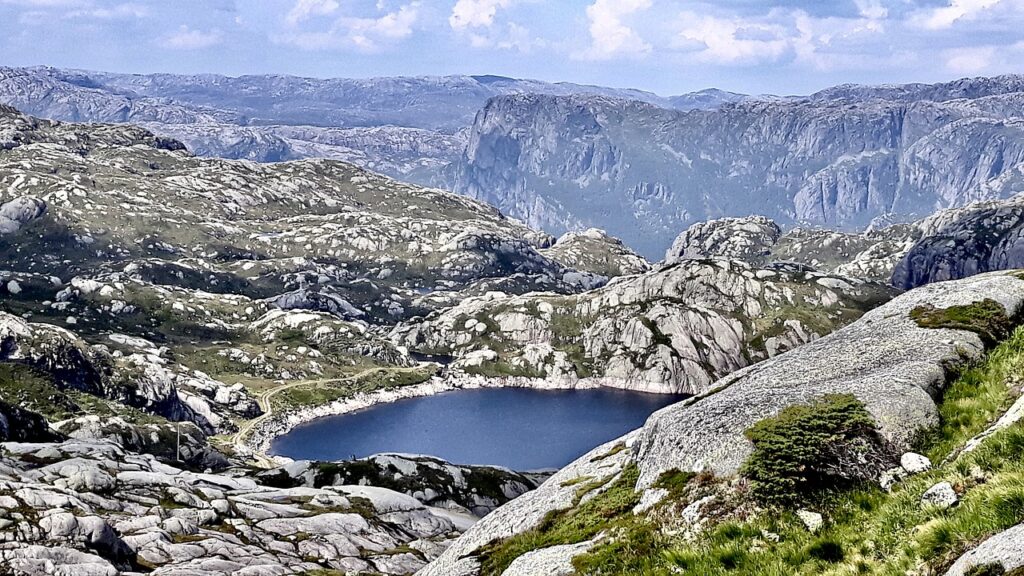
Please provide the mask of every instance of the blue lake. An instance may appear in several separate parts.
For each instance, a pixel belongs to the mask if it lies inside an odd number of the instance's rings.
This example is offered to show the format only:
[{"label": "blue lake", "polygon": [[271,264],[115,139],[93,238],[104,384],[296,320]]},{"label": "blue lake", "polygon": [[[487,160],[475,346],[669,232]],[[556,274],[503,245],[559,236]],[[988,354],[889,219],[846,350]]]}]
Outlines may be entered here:
[{"label": "blue lake", "polygon": [[408,399],[347,414],[319,419],[296,428],[273,443],[271,453],[299,460],[344,460],[388,452],[432,455],[455,463],[497,465],[519,470],[532,470],[562,467],[597,446],[641,426],[650,414],[663,407],[682,400],[684,396],[648,394],[607,389],[562,391],[547,391],[513,388],[453,391],[429,397]]}]

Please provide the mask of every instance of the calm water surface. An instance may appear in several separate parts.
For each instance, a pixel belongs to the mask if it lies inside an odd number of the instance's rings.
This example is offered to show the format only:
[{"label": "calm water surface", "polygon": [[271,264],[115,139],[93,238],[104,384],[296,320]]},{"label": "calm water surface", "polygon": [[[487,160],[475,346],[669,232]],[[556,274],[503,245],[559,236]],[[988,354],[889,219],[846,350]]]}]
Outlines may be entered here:
[{"label": "calm water surface", "polygon": [[600,444],[611,440],[642,425],[651,413],[685,397],[610,390],[547,391],[509,388],[458,391],[375,406],[358,412],[319,419],[299,427],[274,442],[271,453],[301,460],[340,460],[389,452],[433,455],[455,463],[498,465],[520,470],[562,467]]}]

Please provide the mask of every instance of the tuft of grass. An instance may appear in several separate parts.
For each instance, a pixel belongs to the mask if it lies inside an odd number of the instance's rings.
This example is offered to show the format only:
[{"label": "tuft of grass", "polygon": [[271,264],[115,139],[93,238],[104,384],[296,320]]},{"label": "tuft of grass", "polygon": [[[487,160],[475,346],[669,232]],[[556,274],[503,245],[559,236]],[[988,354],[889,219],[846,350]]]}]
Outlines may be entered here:
[{"label": "tuft of grass", "polygon": [[631,511],[640,500],[635,488],[640,470],[633,464],[629,464],[621,473],[602,493],[568,510],[551,512],[542,521],[538,527],[508,539],[495,541],[478,550],[481,564],[481,576],[497,576],[503,573],[516,558],[530,551],[557,545],[575,544],[589,540],[599,533],[627,521],[632,516]]},{"label": "tuft of grass", "polygon": [[971,304],[940,309],[929,305],[917,307],[910,312],[911,317],[921,328],[950,329],[964,330],[977,333],[987,347],[992,347],[1007,338],[1013,327],[1013,323],[1002,305],[991,299],[985,299]]}]

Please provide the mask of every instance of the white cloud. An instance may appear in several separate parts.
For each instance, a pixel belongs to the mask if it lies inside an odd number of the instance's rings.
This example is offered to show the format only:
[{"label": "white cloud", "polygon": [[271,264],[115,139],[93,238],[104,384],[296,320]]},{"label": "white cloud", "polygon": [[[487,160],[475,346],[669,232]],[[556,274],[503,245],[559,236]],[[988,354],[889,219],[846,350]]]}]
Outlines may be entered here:
[{"label": "white cloud", "polygon": [[642,38],[630,27],[623,22],[626,17],[651,7],[653,0],[596,0],[586,9],[591,39],[591,45],[576,57],[592,60],[606,60],[622,56],[639,56],[651,52],[652,46]]},{"label": "white cloud", "polygon": [[952,72],[959,74],[975,74],[983,72],[989,68],[992,64],[993,58],[996,54],[996,47],[988,46],[975,47],[951,49],[944,52],[944,56],[946,68]]},{"label": "white cloud", "polygon": [[813,16],[802,10],[773,9],[761,15],[740,15],[733,13],[712,14],[685,12],[680,15],[676,36],[670,46],[678,51],[688,53],[691,60],[716,65],[747,65],[780,62],[795,62],[819,70],[842,68],[864,68],[875,64],[875,58],[859,52],[862,47],[874,43],[886,29],[888,11],[881,5],[869,0],[858,3],[860,15],[856,17],[825,17]]},{"label": "white cloud", "polygon": [[542,38],[535,37],[528,28],[515,23],[509,23],[506,27],[496,30],[488,29],[486,33],[480,33],[474,32],[469,34],[469,40],[472,47],[477,48],[491,48],[526,53],[548,46],[548,42]]},{"label": "white cloud", "polygon": [[727,64],[764,62],[777,60],[793,49],[793,41],[790,30],[780,24],[752,22],[739,18],[727,18],[704,15],[688,12],[681,15],[682,27],[673,46],[679,49],[697,52],[701,60]]},{"label": "white cloud", "polygon": [[1005,45],[985,45],[953,48],[945,50],[941,53],[946,69],[952,73],[962,75],[973,75],[994,74],[1018,71],[1019,63],[1024,56],[1024,40],[1013,44]]},{"label": "white cloud", "polygon": [[450,27],[456,30],[464,30],[468,28],[474,28],[489,27],[493,25],[498,10],[511,6],[516,0],[458,0],[454,6],[449,19]]},{"label": "white cloud", "polygon": [[[345,16],[335,19],[328,29],[308,31],[296,30],[276,36],[275,40],[282,43],[291,44],[306,50],[317,50],[347,48],[354,48],[362,51],[371,52],[380,49],[383,44],[400,40],[412,35],[419,16],[420,2],[414,1],[378,17],[353,17]],[[378,10],[384,6],[378,3]]]},{"label": "white cloud", "polygon": [[313,16],[326,16],[332,14],[337,11],[340,6],[336,0],[298,0],[285,18],[286,22],[291,25],[295,25]]},{"label": "white cloud", "polygon": [[66,18],[92,18],[106,20],[138,18],[145,17],[148,13],[147,7],[134,3],[123,3],[107,8],[90,8],[74,10],[66,14]]},{"label": "white cloud", "polygon": [[949,5],[928,10],[918,14],[914,20],[921,26],[930,30],[940,30],[952,27],[956,22],[974,17],[980,13],[1001,3],[1004,0],[949,0]]},{"label": "white cloud", "polygon": [[221,43],[221,31],[215,30],[204,31],[191,29],[186,25],[182,25],[177,31],[162,38],[161,44],[166,47],[178,50],[197,50],[211,47]]},{"label": "white cloud", "polygon": [[880,0],[853,0],[856,6],[860,15],[865,18],[872,20],[878,20],[887,18],[888,14],[888,8],[883,5]]}]

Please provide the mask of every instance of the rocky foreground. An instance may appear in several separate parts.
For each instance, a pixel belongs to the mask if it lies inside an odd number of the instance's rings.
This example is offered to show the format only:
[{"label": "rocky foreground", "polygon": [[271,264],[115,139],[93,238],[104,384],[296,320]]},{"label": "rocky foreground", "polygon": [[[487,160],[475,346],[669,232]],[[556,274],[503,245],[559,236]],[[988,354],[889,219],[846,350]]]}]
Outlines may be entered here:
[{"label": "rocky foreground", "polygon": [[[456,491],[466,491],[481,513],[536,486],[532,479],[493,469],[455,467],[439,461],[391,456],[363,462],[361,466],[292,467],[262,473],[260,481],[239,475],[189,472],[159,462],[153,456],[132,454],[114,443],[75,441],[56,443],[3,443],[0,461],[0,565],[5,573],[101,576],[141,573],[175,575],[273,575],[313,573],[328,565],[339,573],[411,574],[440,553],[451,539],[476,519],[470,511],[449,500]],[[420,487],[415,497],[390,489],[365,485],[367,469],[374,472],[369,479],[398,488],[402,482]],[[425,505],[421,499],[449,505],[442,508]]]}]

